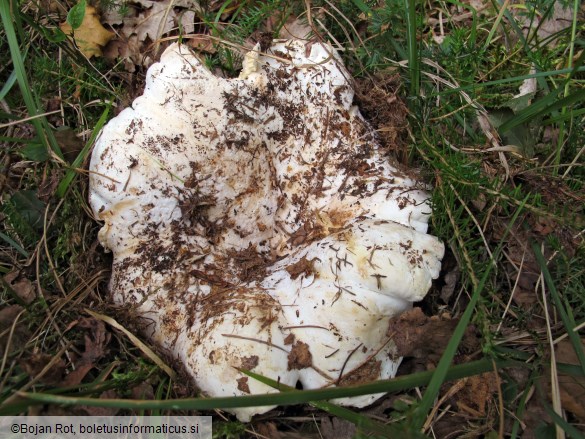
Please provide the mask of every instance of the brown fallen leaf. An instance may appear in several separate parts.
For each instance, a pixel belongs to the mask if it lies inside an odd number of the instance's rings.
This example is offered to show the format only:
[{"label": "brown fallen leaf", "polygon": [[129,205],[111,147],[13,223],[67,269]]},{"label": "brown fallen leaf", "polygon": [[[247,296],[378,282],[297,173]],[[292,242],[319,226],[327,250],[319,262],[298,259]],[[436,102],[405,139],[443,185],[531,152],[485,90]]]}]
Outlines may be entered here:
[{"label": "brown fallen leaf", "polygon": [[[86,416],[115,416],[120,410],[119,408],[103,407],[97,407],[81,405],[75,408],[78,410],[82,410]],[[122,397],[115,389],[111,389],[105,391],[100,394],[99,399],[114,399]]]},{"label": "brown fallen leaf", "polygon": [[[9,347],[8,345],[9,354],[22,348],[30,335],[30,332],[23,322],[23,315],[22,315],[24,308],[19,305],[11,305],[0,309],[0,337],[0,357],[3,357],[5,352],[7,343],[10,342]],[[19,318],[13,331],[11,337],[9,336],[17,317]]]},{"label": "brown fallen leaf", "polygon": [[524,288],[517,286],[513,292],[513,299],[514,303],[520,307],[524,308],[526,310],[530,310],[532,306],[533,306],[538,302],[538,298],[534,290]]},{"label": "brown fallen leaf", "polygon": [[[311,27],[306,23],[306,21],[291,15],[284,24],[280,30],[279,38],[286,39],[309,39],[312,31]],[[274,27],[278,26],[274,22]],[[320,16],[324,14],[319,14]]]},{"label": "brown fallen leaf", "polygon": [[133,399],[148,400],[152,400],[156,398],[152,384],[145,382],[141,382],[136,386],[131,389],[131,398]]},{"label": "brown fallen leaf", "polygon": [[538,37],[539,42],[546,41],[548,46],[553,46],[558,44],[559,39],[550,39],[550,37],[570,27],[572,22],[573,9],[569,6],[565,6],[562,2],[554,2],[552,13],[546,15],[544,20],[536,13],[533,17],[528,14],[523,14],[517,9],[512,9],[515,13],[517,20],[521,24],[523,33],[527,37],[535,32]]},{"label": "brown fallen leaf", "polygon": [[55,173],[48,173],[43,175],[43,178],[39,185],[37,193],[38,199],[47,204],[53,200],[54,194],[61,180],[60,176]]},{"label": "brown fallen leaf", "polygon": [[207,35],[195,34],[197,35],[189,35],[184,38],[188,46],[195,50],[206,53],[213,54],[217,52],[215,41],[211,37]]},{"label": "brown fallen leaf", "polygon": [[108,9],[103,11],[102,22],[116,29],[119,39],[115,40],[104,49],[104,56],[111,60],[122,60],[125,70],[129,72],[134,72],[137,66],[149,67],[155,61],[158,44],[162,36],[176,35],[180,29],[186,43],[194,49],[208,53],[215,53],[215,43],[208,35],[193,35],[195,24],[199,22],[199,18],[203,12],[197,0],[129,0],[124,2],[127,8],[124,14],[117,8]]},{"label": "brown fallen leaf", "polygon": [[441,294],[440,296],[443,302],[448,303],[453,294],[461,276],[460,271],[458,267],[454,267],[454,268],[446,273],[444,277],[445,283],[441,290]]},{"label": "brown fallen leaf", "polygon": [[320,424],[320,433],[324,439],[349,439],[353,438],[356,433],[356,426],[351,422],[334,417],[332,418],[326,417],[322,417]]},{"label": "brown fallen leaf", "polygon": [[27,305],[31,303],[36,299],[36,295],[33,284],[27,277],[21,276],[21,272],[18,270],[9,273],[4,276],[3,279],[5,283],[17,296],[23,302]]},{"label": "brown fallen leaf", "polygon": [[127,38],[114,40],[104,48],[103,53],[104,58],[113,62],[122,61],[126,71],[132,73],[136,71],[136,65],[142,65],[149,66],[152,60],[148,57],[145,58],[141,52],[141,48],[142,46],[136,35],[132,35]]},{"label": "brown fallen leaf", "polygon": [[76,159],[79,153],[83,149],[84,143],[76,134],[75,130],[73,128],[66,126],[62,126],[53,132],[56,139],[67,161],[71,163]]},{"label": "brown fallen leaf", "polygon": [[[19,362],[24,371],[32,378],[37,378],[39,375],[52,360],[53,362],[53,355],[42,353],[34,353],[26,358],[24,358]],[[54,361],[52,366],[38,379],[41,383],[49,385],[60,385],[62,382],[62,378],[65,372],[66,365],[63,359],[59,359]]]},{"label": "brown fallen leaf", "polygon": [[460,410],[476,417],[484,417],[487,413],[487,408],[493,399],[493,396],[497,390],[497,380],[493,371],[483,374],[470,376],[466,379],[465,384],[458,395],[456,402]]},{"label": "brown fallen leaf", "polygon": [[[442,354],[453,333],[458,321],[447,316],[437,316],[427,317],[420,308],[414,308],[390,320],[388,331],[389,337],[393,339],[397,348],[397,356],[414,357],[422,360],[428,364],[436,363]],[[460,347],[466,350],[472,350],[477,343],[472,327],[468,327]]]},{"label": "brown fallen leaf", "polygon": [[177,14],[171,6],[168,1],[149,1],[140,3],[146,6],[144,10],[135,17],[126,17],[124,20],[124,26],[122,30],[123,34],[128,37],[133,34],[136,34],[140,42],[144,42],[148,37],[151,42],[157,41],[161,36],[169,32],[176,26],[177,18]]},{"label": "brown fallen leaf", "polygon": [[85,334],[85,349],[78,361],[74,362],[76,368],[64,379],[64,385],[72,385],[81,383],[83,379],[91,369],[95,367],[98,360],[102,358],[106,353],[106,347],[111,338],[111,333],[107,332],[105,325],[102,321],[92,318],[83,318],[78,322],[77,327],[84,329],[88,329],[89,334]]},{"label": "brown fallen leaf", "polygon": [[94,56],[101,56],[103,47],[116,35],[105,29],[100,22],[99,17],[95,8],[88,5],[86,8],[84,18],[80,27],[75,30],[66,22],[60,24],[61,30],[67,35],[72,36],[73,40],[80,50],[88,59]]},{"label": "brown fallen leaf", "polygon": [[[560,388],[562,407],[576,416],[581,424],[585,424],[585,377],[568,375],[559,373],[558,379]],[[566,339],[558,343],[556,347],[555,352],[557,362],[575,365],[579,365],[579,361],[570,340]],[[580,340],[584,350],[585,348],[585,340]]]},{"label": "brown fallen leaf", "polygon": [[[274,422],[264,422],[254,425],[254,429],[256,433],[256,437],[264,438],[277,439],[284,439],[284,436],[279,432],[277,427]],[[289,437],[291,436],[286,436]]]}]

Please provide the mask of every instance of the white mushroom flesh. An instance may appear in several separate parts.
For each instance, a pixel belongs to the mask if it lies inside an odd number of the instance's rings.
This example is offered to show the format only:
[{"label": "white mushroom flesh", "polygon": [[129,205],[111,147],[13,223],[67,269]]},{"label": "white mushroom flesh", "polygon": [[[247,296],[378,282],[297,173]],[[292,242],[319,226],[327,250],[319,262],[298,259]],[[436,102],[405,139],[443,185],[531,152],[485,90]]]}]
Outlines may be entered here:
[{"label": "white mushroom flesh", "polygon": [[[381,152],[374,132],[354,105],[350,76],[331,46],[293,41],[276,41],[265,55],[256,50],[245,58],[245,69],[239,79],[215,77],[187,47],[174,43],[148,71],[145,93],[106,125],[97,140],[90,165],[90,203],[97,217],[105,222],[98,236],[103,246],[113,252],[114,260],[110,290],[115,304],[130,306],[143,323],[145,335],[184,365],[202,391],[213,397],[277,391],[244,375],[238,368],[248,369],[294,387],[299,380],[305,389],[365,382],[393,377],[401,360],[387,331],[388,320],[422,299],[439,273],[444,247],[435,237],[426,234],[430,210],[422,185],[397,168]],[[254,407],[232,410],[242,421],[273,407]],[[340,404],[366,406],[381,395],[339,399]]]}]

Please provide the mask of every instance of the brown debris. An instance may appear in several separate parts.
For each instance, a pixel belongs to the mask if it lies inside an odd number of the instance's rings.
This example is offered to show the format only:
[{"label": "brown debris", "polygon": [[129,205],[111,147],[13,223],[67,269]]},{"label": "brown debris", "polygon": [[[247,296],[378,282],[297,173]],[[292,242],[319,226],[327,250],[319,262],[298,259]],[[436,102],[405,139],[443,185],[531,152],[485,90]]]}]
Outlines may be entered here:
[{"label": "brown debris", "polygon": [[[396,344],[398,356],[413,357],[424,361],[428,365],[436,364],[440,358],[453,333],[458,321],[447,316],[435,316],[429,317],[425,316],[420,308],[414,308],[389,321],[388,335]],[[469,328],[461,345],[469,349],[478,343],[473,333],[473,328]]]},{"label": "brown debris", "polygon": [[253,370],[259,363],[259,358],[257,355],[253,355],[248,357],[243,357],[241,360],[240,368],[242,369],[249,370]]},{"label": "brown debris", "polygon": [[406,106],[397,94],[401,83],[398,74],[386,72],[377,74],[375,80],[367,79],[356,81],[356,95],[362,113],[375,128],[383,146],[396,155],[399,161],[405,165],[407,157],[406,131],[408,111]]},{"label": "brown debris", "polygon": [[290,345],[294,343],[295,339],[295,335],[292,333],[291,333],[287,335],[287,336],[284,340],[284,345]]},{"label": "brown debris", "polygon": [[243,281],[248,281],[265,278],[267,266],[274,262],[261,254],[250,244],[247,249],[237,251],[237,250],[227,250],[227,257],[226,261],[232,263],[233,268],[237,271],[238,277]]},{"label": "brown debris", "polygon": [[309,261],[304,257],[297,262],[286,267],[286,270],[294,281],[300,276],[303,275],[305,278],[316,274],[313,266],[314,260]]},{"label": "brown debris", "polygon": [[236,380],[238,383],[237,389],[245,393],[250,394],[250,389],[248,383],[248,377],[242,377]]},{"label": "brown debris", "polygon": [[295,232],[290,235],[289,239],[289,243],[294,246],[307,245],[312,242],[320,239],[326,236],[326,234],[323,226],[319,224],[314,224],[309,221],[302,224]]},{"label": "brown debris", "polygon": [[380,375],[381,365],[381,361],[370,359],[369,361],[357,368],[346,374],[340,379],[338,383],[340,386],[344,386],[357,385],[374,381],[378,379]]},{"label": "brown debris", "polygon": [[312,355],[310,352],[308,344],[298,341],[293,345],[291,350],[288,356],[288,370],[299,369],[303,369],[312,366]]}]

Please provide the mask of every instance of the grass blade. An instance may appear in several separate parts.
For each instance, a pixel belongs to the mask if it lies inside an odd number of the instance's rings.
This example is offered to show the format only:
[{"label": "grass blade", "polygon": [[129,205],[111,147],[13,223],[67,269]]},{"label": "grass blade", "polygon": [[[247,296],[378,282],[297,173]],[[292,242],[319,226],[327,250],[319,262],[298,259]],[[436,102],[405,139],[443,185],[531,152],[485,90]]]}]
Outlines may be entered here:
[{"label": "grass blade", "polygon": [[529,197],[527,195],[519,207],[518,207],[506,229],[500,243],[493,254],[492,261],[488,266],[472,295],[471,299],[456,328],[442,356],[424,395],[419,405],[414,411],[412,417],[412,424],[417,430],[421,430],[427,416],[431,409],[443,383],[447,376],[452,361],[456,353],[457,348],[471,319],[475,307],[480,297],[486,282],[493,267],[503,247],[504,241],[518,217]]},{"label": "grass blade", "polygon": [[408,62],[410,81],[410,93],[411,97],[418,97],[420,90],[420,60],[418,51],[417,36],[416,9],[416,5],[415,0],[406,0],[405,8],[407,20],[407,35],[408,57]]},{"label": "grass blade", "polygon": [[552,419],[554,423],[564,430],[564,431],[570,438],[575,439],[585,439],[585,437],[582,433],[560,416],[547,404],[543,404],[545,409],[547,413]]},{"label": "grass blade", "polygon": [[520,83],[526,79],[534,78],[539,79],[555,76],[559,76],[569,74],[569,75],[577,73],[585,72],[585,66],[579,66],[579,67],[559,69],[533,73],[520,76],[508,77],[496,80],[483,82],[478,84],[472,84],[455,88],[448,88],[438,93],[432,93],[428,95],[432,97],[442,96],[463,91],[475,90],[492,86],[512,83],[516,82]]},{"label": "grass blade", "polygon": [[95,126],[89,139],[70,167],[67,171],[66,174],[59,184],[57,191],[57,196],[62,198],[77,174],[76,168],[78,168],[82,165],[97,136],[106,122],[111,107],[108,105],[100,117],[100,118]]},{"label": "grass blade", "polygon": [[86,312],[96,319],[106,323],[125,334],[132,342],[138,348],[152,361],[163,370],[165,371],[170,378],[174,379],[176,376],[175,372],[161,360],[159,356],[133,334],[111,317],[100,314],[85,308]]},{"label": "grass blade", "polygon": [[581,370],[585,375],[585,355],[579,335],[575,330],[575,324],[569,316],[563,305],[559,294],[556,288],[551,275],[548,269],[546,261],[538,245],[534,242],[532,242],[532,246],[535,256],[543,275],[546,284],[549,290],[551,297],[556,308],[560,315],[574,350],[580,363]]},{"label": "grass blade", "polygon": [[13,86],[16,82],[16,75],[15,71],[13,71],[5,83],[0,91],[0,100],[4,99]]},{"label": "grass blade", "polygon": [[[383,434],[388,437],[392,437],[399,433],[396,427],[379,423],[365,416],[348,409],[341,407],[329,402],[323,401],[314,401],[309,404],[326,412],[349,421],[356,425],[373,433]],[[243,373],[256,380],[282,392],[291,392],[296,390],[295,388],[288,386],[266,377],[247,370],[239,370]]]},{"label": "grass blade", "polygon": [[[143,400],[106,399],[66,396],[62,396],[46,393],[21,393],[20,396],[34,401],[48,403],[70,405],[85,405],[98,407],[127,408],[139,410],[144,409],[179,410],[208,410],[222,408],[231,408],[270,405],[292,405],[316,401],[386,392],[393,392],[410,389],[427,384],[434,375],[434,371],[427,371],[387,380],[380,381],[359,386],[298,391],[298,390],[285,393],[250,395],[238,397],[200,398],[178,399],[161,401]],[[494,370],[492,359],[484,359],[464,364],[453,366],[448,370],[445,380],[454,380]],[[497,368],[524,367],[524,363],[511,360],[496,360]],[[10,407],[0,406],[0,416],[10,412]]]},{"label": "grass blade", "polygon": [[26,258],[30,257],[29,256],[28,252],[22,248],[19,244],[7,235],[1,232],[0,233],[0,238],[10,245],[12,247],[19,253]]},{"label": "grass blade", "polygon": [[500,133],[503,133],[510,130],[510,129],[529,121],[537,117],[550,113],[578,102],[585,101],[585,90],[579,90],[570,95],[555,101],[560,91],[560,87],[543,98],[535,102],[501,125],[499,128]]},{"label": "grass blade", "polygon": [[[13,21],[14,17],[18,17],[18,13],[10,8],[16,9],[16,4],[12,1],[2,1],[0,4],[0,15],[4,28],[10,51],[16,77],[23,98],[30,116],[36,116],[43,113],[39,104],[34,96],[28,80]],[[58,157],[62,159],[63,155],[50,127],[45,117],[31,120],[39,138],[49,153],[52,150]]]}]

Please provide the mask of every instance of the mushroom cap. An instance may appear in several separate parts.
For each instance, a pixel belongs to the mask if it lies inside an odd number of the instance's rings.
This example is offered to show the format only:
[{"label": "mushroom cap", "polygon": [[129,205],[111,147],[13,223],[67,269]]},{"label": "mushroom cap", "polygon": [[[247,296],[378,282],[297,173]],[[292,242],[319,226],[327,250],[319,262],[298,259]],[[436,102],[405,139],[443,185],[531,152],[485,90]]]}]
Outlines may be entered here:
[{"label": "mushroom cap", "polygon": [[[275,42],[265,55],[253,50],[246,58],[240,78],[227,79],[214,76],[186,46],[172,44],[148,71],[144,94],[105,126],[95,144],[90,165],[90,203],[96,216],[104,222],[98,238],[114,258],[110,289],[113,302],[130,308],[144,323],[144,335],[184,365],[202,391],[213,397],[277,391],[244,375],[239,369],[248,369],[294,387],[299,380],[304,388],[349,384],[394,377],[400,361],[388,330],[388,320],[423,298],[439,273],[444,247],[435,237],[426,234],[430,208],[424,187],[382,154],[375,133],[354,105],[351,78],[331,45],[292,40]],[[336,400],[339,404],[365,406],[381,395]],[[232,409],[242,421],[273,407]]]}]

